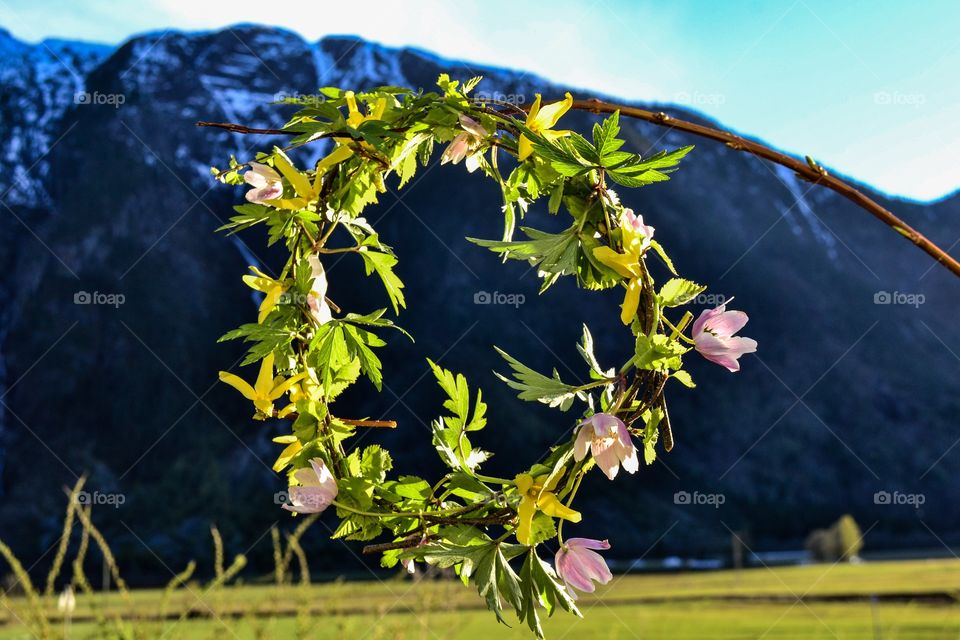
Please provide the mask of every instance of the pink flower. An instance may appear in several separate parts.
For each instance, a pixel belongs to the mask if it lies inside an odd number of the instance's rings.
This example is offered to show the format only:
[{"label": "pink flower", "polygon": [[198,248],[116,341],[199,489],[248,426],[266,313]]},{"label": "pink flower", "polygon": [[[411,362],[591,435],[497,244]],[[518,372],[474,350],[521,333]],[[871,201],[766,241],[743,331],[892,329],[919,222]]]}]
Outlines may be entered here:
[{"label": "pink flower", "polygon": [[328,285],[324,270],[317,255],[311,255],[308,259],[311,268],[313,280],[311,286],[311,290],[307,296],[307,304],[314,319],[321,325],[329,322],[332,318],[331,310],[326,300],[326,293]]},{"label": "pink flower", "polygon": [[739,359],[743,354],[756,352],[757,342],[751,338],[733,336],[748,322],[748,315],[741,311],[725,311],[726,302],[713,309],[704,310],[691,328],[696,350],[708,360],[725,367],[732,372],[740,371]]},{"label": "pink flower", "polygon": [[457,164],[466,158],[468,171],[473,172],[479,164],[471,161],[473,153],[490,134],[478,123],[466,115],[460,114],[459,119],[461,125],[465,131],[454,138],[442,155],[441,164],[451,163]]},{"label": "pink flower", "polygon": [[250,202],[258,204],[264,204],[268,201],[278,198],[282,195],[283,189],[280,175],[273,168],[260,163],[250,162],[250,169],[244,173],[244,179],[246,183],[255,187],[246,193],[246,199]]},{"label": "pink flower", "polygon": [[621,217],[621,226],[623,233],[623,244],[628,253],[632,252],[637,254],[641,253],[648,248],[651,242],[655,231],[654,227],[644,224],[642,215],[636,215],[632,209],[627,208],[623,210]]},{"label": "pink flower", "polygon": [[634,473],[640,468],[637,453],[626,425],[618,418],[609,414],[597,413],[581,423],[574,445],[574,457],[578,462],[584,459],[590,449],[597,465],[611,481],[615,478],[621,465],[629,473]]},{"label": "pink flower", "polygon": [[608,550],[610,546],[609,542],[582,538],[571,538],[566,541],[556,555],[555,560],[556,569],[559,576],[565,583],[571,596],[575,599],[576,595],[573,589],[588,593],[592,593],[595,589],[594,581],[600,584],[607,584],[612,579],[612,575],[605,561],[595,550]]},{"label": "pink flower", "polygon": [[294,473],[295,480],[301,484],[288,487],[289,503],[281,505],[284,509],[302,514],[309,513],[319,513],[325,510],[335,499],[338,494],[336,481],[321,458],[310,459],[311,468],[301,468]]}]

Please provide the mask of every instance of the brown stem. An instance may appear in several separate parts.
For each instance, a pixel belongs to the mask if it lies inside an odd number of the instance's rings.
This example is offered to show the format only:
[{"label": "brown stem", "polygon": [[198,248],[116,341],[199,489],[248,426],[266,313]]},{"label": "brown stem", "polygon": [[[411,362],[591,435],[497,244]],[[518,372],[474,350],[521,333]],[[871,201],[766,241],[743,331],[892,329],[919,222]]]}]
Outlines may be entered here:
[{"label": "brown stem", "polygon": [[[390,420],[365,420],[340,418],[338,417],[334,419],[350,426],[374,428],[388,428],[392,429],[398,426],[396,421]],[[298,412],[292,412],[282,416],[286,419],[296,420],[299,416]],[[275,409],[273,417],[280,417]]]},{"label": "brown stem", "polygon": [[337,418],[338,421],[348,425],[360,427],[383,428],[397,428],[397,422],[390,420],[361,420],[353,419]]},{"label": "brown stem", "polygon": [[414,536],[398,541],[386,543],[381,543],[363,546],[362,554],[368,555],[381,553],[385,551],[400,549],[412,548],[421,544],[425,540],[419,533]]}]

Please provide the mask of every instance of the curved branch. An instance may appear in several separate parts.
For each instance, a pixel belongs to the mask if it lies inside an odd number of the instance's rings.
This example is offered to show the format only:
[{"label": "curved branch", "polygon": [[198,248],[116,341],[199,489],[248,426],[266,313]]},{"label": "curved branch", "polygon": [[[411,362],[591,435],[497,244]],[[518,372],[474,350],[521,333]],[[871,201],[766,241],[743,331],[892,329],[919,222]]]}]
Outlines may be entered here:
[{"label": "curved branch", "polygon": [[[939,246],[906,222],[865,194],[846,182],[829,174],[825,168],[809,158],[804,162],[764,145],[723,130],[672,117],[664,112],[655,112],[622,104],[592,98],[574,100],[571,108],[598,114],[619,112],[624,116],[645,121],[723,143],[733,150],[745,152],[788,168],[804,179],[832,190],[855,204],[908,239],[955,275],[960,277],[960,263]],[[297,133],[280,129],[258,129],[234,123],[198,122],[197,126],[218,128],[241,134],[294,135]],[[337,136],[346,135],[338,131]],[[329,137],[325,134],[317,137]]]},{"label": "curved branch", "polygon": [[788,168],[806,180],[830,189],[851,201],[905,237],[932,257],[955,275],[960,276],[960,263],[928,238],[887,209],[865,194],[844,181],[831,175],[820,165],[809,158],[804,162],[758,143],[726,131],[675,118],[663,112],[655,112],[593,98],[574,100],[572,108],[599,114],[619,112],[625,116],[646,121],[661,126],[671,128],[723,143],[734,150],[746,152]]}]

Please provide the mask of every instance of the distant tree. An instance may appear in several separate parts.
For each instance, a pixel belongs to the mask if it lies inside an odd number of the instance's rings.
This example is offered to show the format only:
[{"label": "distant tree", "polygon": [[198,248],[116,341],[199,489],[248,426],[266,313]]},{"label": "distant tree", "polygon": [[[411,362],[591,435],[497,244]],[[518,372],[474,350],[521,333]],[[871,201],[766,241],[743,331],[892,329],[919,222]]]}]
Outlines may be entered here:
[{"label": "distant tree", "polygon": [[859,553],[863,546],[861,529],[851,515],[845,514],[828,529],[816,529],[806,538],[805,547],[815,561],[822,562],[837,562],[841,561],[854,562],[859,561]]}]

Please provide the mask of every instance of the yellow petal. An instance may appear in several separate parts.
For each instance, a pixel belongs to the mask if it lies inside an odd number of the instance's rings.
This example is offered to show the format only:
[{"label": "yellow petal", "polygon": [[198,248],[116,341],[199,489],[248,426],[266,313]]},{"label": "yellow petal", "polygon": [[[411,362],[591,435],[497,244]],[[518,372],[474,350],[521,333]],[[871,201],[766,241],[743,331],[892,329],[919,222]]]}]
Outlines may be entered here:
[{"label": "yellow petal", "polygon": [[306,372],[302,372],[280,383],[275,385],[269,396],[272,401],[280,397],[295,384],[308,375]]},{"label": "yellow petal", "polygon": [[379,98],[376,102],[368,118],[367,119],[373,120],[377,120],[381,119],[383,114],[385,111],[387,106],[387,102],[386,98]]},{"label": "yellow petal", "polygon": [[352,156],[354,152],[350,147],[344,145],[340,145],[324,158],[317,163],[316,170],[316,177],[314,185],[314,189],[319,192],[319,180],[326,171],[336,165]]},{"label": "yellow petal", "polygon": [[518,160],[523,161],[533,153],[533,145],[531,140],[524,135],[521,135],[518,141]]},{"label": "yellow petal", "polygon": [[540,93],[535,95],[535,100],[530,109],[526,121],[526,125],[531,128],[536,121],[539,112],[542,98]]},{"label": "yellow petal", "polygon": [[542,512],[551,517],[557,517],[574,522],[579,522],[582,517],[580,513],[567,507],[561,503],[554,493],[550,492],[543,492],[537,502],[537,506]]},{"label": "yellow petal", "polygon": [[564,100],[552,103],[540,109],[535,117],[535,125],[545,129],[549,129],[556,125],[561,116],[565,114],[571,107],[573,102],[573,98],[571,94],[567,92]]},{"label": "yellow petal", "polygon": [[248,383],[237,375],[224,371],[219,371],[219,379],[223,382],[233,387],[241,393],[246,398],[250,400],[254,400],[256,396],[254,388]]},{"label": "yellow petal", "polygon": [[519,493],[525,495],[534,486],[534,479],[530,474],[524,473],[516,475],[514,482],[515,486],[517,486]]},{"label": "yellow petal", "polygon": [[304,209],[309,203],[305,198],[301,198],[284,198],[272,200],[269,201],[270,205],[276,208],[293,211],[298,211]]},{"label": "yellow petal", "polygon": [[621,320],[624,325],[630,325],[636,315],[640,300],[641,286],[639,279],[634,278],[629,281],[627,285],[627,289],[621,311]]},{"label": "yellow petal", "polygon": [[258,397],[267,398],[272,388],[273,376],[274,354],[271,352],[262,360],[259,372],[254,388]]},{"label": "yellow petal", "polygon": [[272,402],[262,397],[254,400],[254,405],[259,411],[268,416],[272,416],[274,407]]},{"label": "yellow petal", "polygon": [[536,503],[531,497],[524,497],[521,501],[518,510],[518,524],[516,532],[517,540],[524,545],[529,544],[532,524],[532,520],[536,511]]},{"label": "yellow petal", "polygon": [[550,130],[541,130],[541,135],[551,141],[555,141],[558,139],[571,135],[573,132],[569,130],[562,130],[558,131]]},{"label": "yellow petal", "polygon": [[299,441],[295,441],[283,450],[273,465],[272,469],[276,472],[280,471],[289,464],[290,460],[303,448]]},{"label": "yellow petal", "polygon": [[277,151],[274,156],[274,163],[276,167],[289,181],[298,195],[304,199],[309,200],[315,197],[310,183],[307,177],[292,165],[282,152]]},{"label": "yellow petal", "polygon": [[348,107],[348,117],[345,119],[350,126],[355,128],[361,124],[364,120],[364,116],[360,113],[355,96],[354,91],[346,91],[345,96]]},{"label": "yellow petal", "polygon": [[296,409],[296,405],[292,403],[282,409],[277,412],[277,418],[283,419],[287,417],[293,413]]},{"label": "yellow petal", "polygon": [[605,265],[611,268],[620,275],[626,278],[633,278],[636,274],[637,263],[636,258],[630,255],[616,252],[609,247],[604,246],[594,248],[593,253],[595,258]]},{"label": "yellow petal", "polygon": [[259,308],[258,323],[263,323],[263,322],[276,305],[284,291],[283,287],[278,284],[274,284],[274,286],[267,291]]}]

